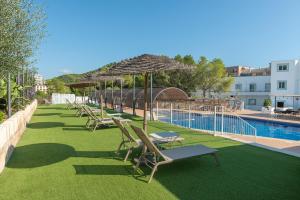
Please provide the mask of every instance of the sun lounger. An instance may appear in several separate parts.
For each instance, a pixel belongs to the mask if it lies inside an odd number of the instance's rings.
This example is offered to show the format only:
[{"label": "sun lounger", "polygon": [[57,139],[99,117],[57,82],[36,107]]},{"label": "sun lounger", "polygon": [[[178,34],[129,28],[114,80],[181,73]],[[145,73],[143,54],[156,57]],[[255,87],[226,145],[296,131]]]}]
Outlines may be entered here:
[{"label": "sun lounger", "polygon": [[107,113],[107,115],[112,117],[119,116],[119,117],[122,116],[122,113]]},{"label": "sun lounger", "polygon": [[219,166],[219,162],[216,154],[217,150],[207,147],[203,145],[197,145],[181,147],[171,149],[163,150],[159,150],[151,140],[144,132],[142,129],[131,125],[131,126],[134,131],[144,144],[143,150],[141,155],[137,162],[135,167],[134,172],[138,169],[141,163],[145,164],[152,169],[152,171],[148,183],[150,183],[154,175],[157,170],[158,166],[165,164],[171,163],[178,160],[186,159],[194,157],[197,157],[205,155],[212,155],[215,159]]},{"label": "sun lounger", "polygon": [[71,109],[72,105],[70,101],[67,99],[66,100],[67,106],[66,107],[67,109]]},{"label": "sun lounger", "polygon": [[67,105],[67,107],[65,108],[69,109],[76,108],[75,101],[74,103],[70,103],[72,102],[68,99],[66,99]]},{"label": "sun lounger", "polygon": [[124,159],[124,162],[127,161],[128,158],[134,148],[141,146],[141,140],[138,140],[134,138],[124,126],[121,122],[121,121],[115,118],[113,118],[114,123],[116,124],[121,131],[122,136],[122,140],[116,152],[116,154],[119,154],[119,150],[120,152],[121,148],[123,148],[127,149],[127,151],[126,155]]},{"label": "sun lounger", "polygon": [[89,111],[95,113],[97,115],[99,115],[101,113],[101,109],[93,108],[90,107],[86,105],[82,105],[79,110],[76,114],[76,116],[82,117],[84,115],[88,115],[88,113],[87,109],[89,109]]},{"label": "sun lounger", "polygon": [[[113,125],[115,124],[112,118],[105,118],[99,117],[94,113],[92,111],[89,107],[86,107],[86,111],[88,112],[88,120],[86,124],[87,128],[90,128],[91,124],[93,124],[93,129],[92,127],[93,133],[96,129],[96,128],[102,125]],[[132,120],[128,119],[126,119],[119,117],[117,117],[115,118],[123,122],[129,122]]]},{"label": "sun lounger", "polygon": [[[121,131],[122,136],[122,140],[116,152],[118,155],[121,148],[127,149],[127,151],[124,161],[127,161],[128,158],[134,148],[140,147],[144,144],[143,143],[140,139],[136,139],[131,135],[127,129],[123,124],[122,121],[116,118],[113,118],[113,120],[118,127]],[[162,132],[158,133],[153,133],[149,135],[154,136],[158,136],[156,137],[152,137],[149,139],[157,145],[165,143],[172,143],[177,140],[181,142],[185,138],[179,137],[179,135],[177,133],[173,132]]]}]

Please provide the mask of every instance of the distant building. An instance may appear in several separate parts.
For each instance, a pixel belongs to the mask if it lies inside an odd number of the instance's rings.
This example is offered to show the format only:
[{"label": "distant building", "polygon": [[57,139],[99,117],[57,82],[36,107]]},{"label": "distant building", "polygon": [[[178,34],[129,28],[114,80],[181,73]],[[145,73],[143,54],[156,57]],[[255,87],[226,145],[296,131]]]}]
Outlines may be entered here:
[{"label": "distant building", "polygon": [[41,91],[46,93],[48,90],[48,88],[42,75],[38,74],[37,74],[34,76],[35,80],[35,84],[34,88],[35,92],[40,91]]},{"label": "distant building", "polygon": [[[278,108],[289,108],[287,107],[298,109],[300,108],[300,60],[282,60],[280,61],[272,61],[267,68],[249,68],[246,70],[237,70],[236,76],[234,78],[234,83],[231,88],[227,95],[238,98],[243,101],[246,109],[260,110],[263,105],[265,99],[272,99],[272,106]],[[232,71],[232,67],[229,67],[228,71]]]},{"label": "distant building", "polygon": [[[243,101],[246,109],[260,110],[263,106],[265,99],[272,99],[272,106],[278,108],[291,108],[300,109],[300,60],[282,60],[280,61],[270,61],[269,67],[263,68],[254,68],[242,66],[234,66],[226,68],[228,75],[233,76],[234,78],[234,82],[231,87],[229,92],[221,94],[221,96],[229,97],[233,97]],[[196,95],[201,94],[201,91],[197,91]]]},{"label": "distant building", "polygon": [[270,67],[264,68],[254,68],[243,66],[232,66],[230,67],[226,67],[227,74],[230,76],[236,77],[241,76],[269,76],[271,73],[271,69]]},{"label": "distant building", "polygon": [[230,76],[239,76],[243,73],[246,73],[250,71],[250,67],[244,66],[239,66],[241,65],[237,66],[226,67],[227,74]]}]

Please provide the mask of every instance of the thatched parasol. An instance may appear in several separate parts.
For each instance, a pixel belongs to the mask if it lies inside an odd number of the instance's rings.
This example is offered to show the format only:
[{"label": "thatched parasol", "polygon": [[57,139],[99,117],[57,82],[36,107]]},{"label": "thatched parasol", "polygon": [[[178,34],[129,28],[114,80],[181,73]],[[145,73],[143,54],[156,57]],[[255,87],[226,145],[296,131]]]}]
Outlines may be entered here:
[{"label": "thatched parasol", "polygon": [[[180,69],[191,69],[192,67],[193,66],[186,65],[179,62],[166,56],[160,56],[154,55],[144,54],[139,56],[124,60],[114,64],[106,71],[108,72],[103,73],[102,76],[107,75],[127,75],[144,74],[144,96],[147,97],[148,79],[149,72],[150,73],[161,71]],[[148,98],[144,98],[144,117],[143,128],[147,133],[147,112]]]}]

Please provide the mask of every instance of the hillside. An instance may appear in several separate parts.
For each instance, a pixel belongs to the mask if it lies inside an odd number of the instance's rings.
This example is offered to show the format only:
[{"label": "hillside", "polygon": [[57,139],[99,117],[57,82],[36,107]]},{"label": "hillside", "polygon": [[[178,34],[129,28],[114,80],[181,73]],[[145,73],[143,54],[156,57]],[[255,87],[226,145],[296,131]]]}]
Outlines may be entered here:
[{"label": "hillside", "polygon": [[58,76],[48,80],[55,80],[53,79],[59,80],[65,83],[68,83],[75,82],[83,77],[83,74],[67,74],[59,76]]}]

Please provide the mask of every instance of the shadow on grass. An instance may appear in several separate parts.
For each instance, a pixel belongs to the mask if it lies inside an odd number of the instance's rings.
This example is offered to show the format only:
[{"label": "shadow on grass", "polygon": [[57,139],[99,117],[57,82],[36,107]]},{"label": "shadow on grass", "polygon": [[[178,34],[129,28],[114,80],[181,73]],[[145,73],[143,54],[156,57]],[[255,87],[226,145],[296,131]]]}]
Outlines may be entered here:
[{"label": "shadow on grass", "polygon": [[13,168],[32,168],[45,166],[59,162],[60,162],[71,157],[99,158],[115,159],[115,153],[112,151],[77,151],[71,146],[63,144],[55,143],[36,143],[38,144],[33,144],[21,146],[15,148],[11,158],[8,163],[6,167]]},{"label": "shadow on grass", "polygon": [[32,144],[18,147],[16,147],[10,160],[8,163],[7,167],[12,168],[32,168],[44,166],[59,162],[64,160],[68,158],[73,155],[74,155],[74,148],[68,145],[55,143],[40,143],[36,144]]},{"label": "shadow on grass", "polygon": [[38,114],[34,114],[34,116],[48,116],[61,115],[61,113],[42,113]]},{"label": "shadow on grass", "polygon": [[131,166],[119,165],[73,165],[77,175],[121,175],[132,176],[132,168]]},{"label": "shadow on grass", "polygon": [[79,128],[73,127],[74,128],[70,127],[63,128],[64,131],[82,131],[80,132],[84,131],[88,131],[88,129],[84,126],[80,127],[82,128],[78,127]]},{"label": "shadow on grass", "polygon": [[55,107],[51,106],[47,107],[49,106],[43,106],[45,107],[40,107],[37,109],[46,110],[66,110],[66,108],[64,107]]},{"label": "shadow on grass", "polygon": [[60,117],[65,118],[72,118],[70,117],[75,118],[78,117],[74,114],[76,113],[72,114],[61,114]]},{"label": "shadow on grass", "polygon": [[30,123],[26,126],[29,128],[36,129],[51,128],[60,127],[64,127],[65,125],[64,123],[60,122],[36,122],[34,123]]},{"label": "shadow on grass", "polygon": [[115,152],[111,151],[76,151],[74,156],[76,157],[93,158],[115,158],[116,156]]}]

